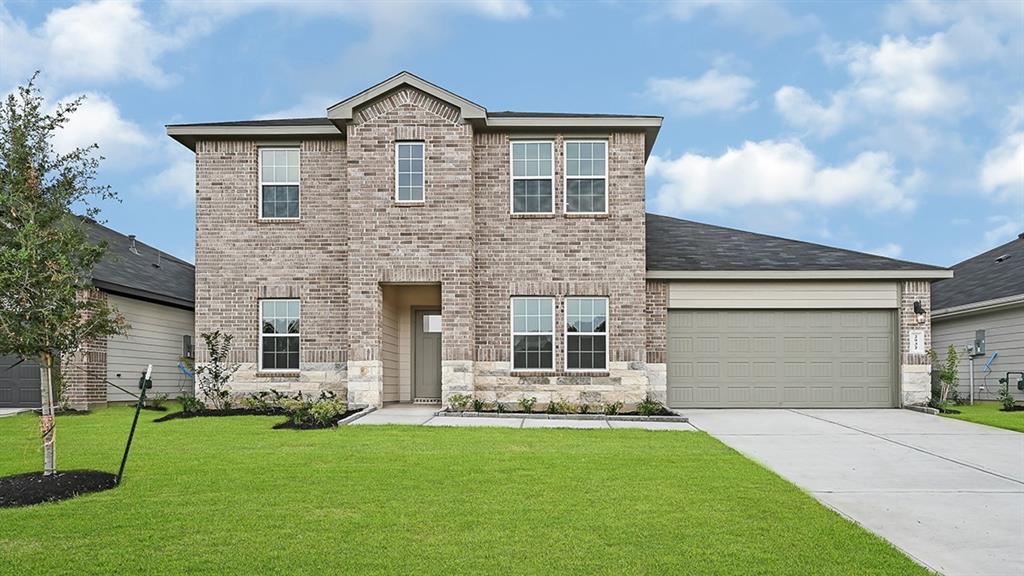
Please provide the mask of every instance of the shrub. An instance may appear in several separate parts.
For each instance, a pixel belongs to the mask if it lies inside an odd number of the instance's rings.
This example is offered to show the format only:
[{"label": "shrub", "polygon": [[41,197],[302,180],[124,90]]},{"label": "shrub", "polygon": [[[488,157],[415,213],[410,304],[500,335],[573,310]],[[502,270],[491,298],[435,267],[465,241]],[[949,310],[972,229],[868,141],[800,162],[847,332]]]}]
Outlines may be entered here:
[{"label": "shrub", "polygon": [[552,400],[547,407],[547,412],[551,414],[571,414],[576,412],[576,407],[570,402],[564,399],[560,399],[556,400]]},{"label": "shrub", "polygon": [[603,411],[605,415],[614,415],[618,414],[621,410],[623,406],[623,402],[619,401],[610,403],[606,403],[604,406]]},{"label": "shrub", "polygon": [[313,403],[311,399],[303,398],[300,393],[295,397],[286,398],[281,401],[281,407],[285,412],[292,423],[296,425],[312,421],[311,411]]},{"label": "shrub", "polygon": [[197,367],[195,374],[197,385],[203,396],[203,400],[212,404],[215,409],[229,409],[232,405],[229,382],[232,376],[239,368],[240,364],[228,362],[233,336],[217,331],[200,334],[207,346],[209,361]]},{"label": "shrub", "polygon": [[537,397],[523,397],[517,402],[524,413],[532,413],[534,407],[537,401]]},{"label": "shrub", "polygon": [[277,402],[280,398],[270,400],[271,396],[269,392],[265,391],[261,391],[255,394],[243,397],[240,402],[243,407],[250,410],[260,412],[269,412],[277,407]]},{"label": "shrub", "polygon": [[458,393],[456,394],[452,394],[449,398],[449,406],[452,410],[461,412],[466,411],[472,400],[473,400],[471,396],[464,394]]},{"label": "shrub", "polygon": [[168,399],[168,395],[165,393],[159,393],[147,399],[150,406],[155,409],[161,409]]},{"label": "shrub", "polygon": [[654,400],[648,395],[645,399],[637,404],[636,409],[637,413],[644,416],[649,416],[661,414],[664,410],[664,406],[661,402]]},{"label": "shrub", "polygon": [[495,410],[498,413],[504,413],[506,410],[505,404],[497,400],[496,400],[494,404]]},{"label": "shrub", "polygon": [[309,415],[313,422],[322,425],[326,425],[334,421],[333,420],[347,411],[347,403],[343,400],[335,398],[317,400],[310,408]]},{"label": "shrub", "polygon": [[486,409],[487,405],[482,399],[477,398],[473,398],[472,403],[473,411],[478,412],[482,412]]},{"label": "shrub", "polygon": [[950,345],[947,351],[946,361],[938,365],[938,355],[934,349],[929,350],[927,354],[933,366],[933,372],[938,382],[937,388],[933,389],[933,396],[928,405],[943,411],[947,410],[951,400],[955,401],[957,397],[956,389],[958,381],[958,366],[960,358],[955,346]]},{"label": "shrub", "polygon": [[189,394],[186,394],[179,397],[179,401],[183,412],[190,413],[194,413],[199,412],[205,409],[203,402],[193,395]]},{"label": "shrub", "polygon": [[578,407],[579,409],[579,413],[584,414],[589,414],[591,408],[589,404],[584,402],[585,403],[581,403]]},{"label": "shrub", "polygon": [[1002,411],[1013,411],[1015,406],[1015,400],[1009,386],[1009,378],[1000,378],[1000,380],[1003,384],[999,391],[998,398],[1002,406]]}]

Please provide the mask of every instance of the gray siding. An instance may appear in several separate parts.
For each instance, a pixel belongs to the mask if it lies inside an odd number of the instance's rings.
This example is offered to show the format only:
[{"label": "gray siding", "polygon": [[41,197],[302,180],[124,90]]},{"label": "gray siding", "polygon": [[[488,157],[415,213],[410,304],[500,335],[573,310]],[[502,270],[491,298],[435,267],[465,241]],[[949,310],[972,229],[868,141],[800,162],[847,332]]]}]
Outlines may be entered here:
[{"label": "gray siding", "polygon": [[[943,360],[950,343],[960,349],[972,343],[976,330],[986,329],[986,357],[975,359],[976,398],[995,399],[999,386],[998,379],[1011,370],[1024,371],[1024,305],[980,314],[933,320],[932,344]],[[965,397],[969,392],[969,363],[965,357],[961,362],[959,390]],[[984,365],[993,352],[999,352],[989,375],[984,372]],[[1024,393],[1011,386],[1016,398],[1024,400]],[[977,386],[985,386],[985,392],[979,392]]]},{"label": "gray siding", "polygon": [[[126,319],[131,327],[126,335],[109,337],[107,343],[107,380],[133,392],[138,390],[138,378],[148,363],[153,365],[152,381],[154,387],[147,394],[163,393],[175,398],[183,391],[191,391],[192,382],[183,375],[177,367],[182,350],[182,335],[194,336],[194,315],[191,311],[114,295],[109,295],[110,302]],[[107,400],[111,402],[130,401],[135,399],[116,388],[108,385]]]},{"label": "gray siding", "polygon": [[896,282],[888,281],[777,281],[674,281],[669,284],[668,308],[717,309],[872,309],[896,308],[898,304],[898,288]]}]

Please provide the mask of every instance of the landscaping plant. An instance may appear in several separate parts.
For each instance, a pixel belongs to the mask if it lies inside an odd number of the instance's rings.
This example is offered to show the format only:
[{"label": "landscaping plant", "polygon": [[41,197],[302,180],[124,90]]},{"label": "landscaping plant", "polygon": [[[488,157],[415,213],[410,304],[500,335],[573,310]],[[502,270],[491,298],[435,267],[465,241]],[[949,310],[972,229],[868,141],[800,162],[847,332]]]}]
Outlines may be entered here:
[{"label": "landscaping plant", "polygon": [[1001,378],[1000,380],[1003,384],[999,391],[998,399],[1001,404],[1003,411],[1013,411],[1015,406],[1015,399],[1010,389],[1009,382],[1009,378]]},{"label": "landscaping plant", "polygon": [[486,402],[479,398],[474,397],[472,401],[473,409],[476,412],[483,412],[487,406]]},{"label": "landscaping plant", "polygon": [[619,401],[614,402],[610,403],[605,403],[603,411],[605,415],[615,415],[619,413],[623,406],[623,402]]},{"label": "landscaping plant", "polygon": [[537,401],[537,397],[525,397],[525,396],[518,401],[519,405],[523,412],[528,413],[532,413],[534,407]]},{"label": "landscaping plant", "polygon": [[53,371],[57,359],[71,357],[87,341],[125,332],[128,326],[122,316],[95,292],[91,284],[92,269],[106,251],[105,243],[93,244],[87,234],[83,217],[73,214],[72,207],[83,210],[85,217],[95,218],[99,211],[91,202],[117,198],[109,187],[92,184],[99,164],[96,144],[64,153],[55,152],[53,140],[82,104],[82,97],[60,104],[49,114],[33,77],[27,85],[16,88],[0,105],[0,281],[0,353],[37,361],[41,368],[41,390],[42,406],[40,421],[44,460],[44,476],[56,473]]},{"label": "landscaping plant", "polygon": [[663,404],[657,400],[653,400],[648,394],[645,399],[636,405],[636,412],[643,416],[648,416],[659,415],[665,410]]},{"label": "landscaping plant", "polygon": [[177,398],[182,408],[182,412],[189,413],[194,413],[202,411],[205,407],[201,401],[192,394],[185,394]]},{"label": "landscaping plant", "polygon": [[210,404],[216,409],[229,409],[232,403],[229,382],[232,376],[238,369],[240,364],[228,362],[233,337],[231,334],[221,333],[220,330],[201,334],[208,350],[208,361],[197,366],[195,373],[198,388],[203,396],[202,400]]},{"label": "landscaping plant", "polygon": [[939,363],[937,352],[933,349],[928,350],[928,356],[933,368],[933,373],[937,381],[937,388],[933,388],[933,395],[930,405],[935,408],[943,411],[947,410],[951,399],[955,400],[958,381],[958,368],[960,357],[955,347],[951,344],[948,349],[946,358],[944,363]]},{"label": "landscaping plant", "polygon": [[576,406],[570,402],[564,399],[560,399],[556,400],[552,400],[548,405],[547,412],[551,414],[572,414],[576,412]]},{"label": "landscaping plant", "polygon": [[461,412],[466,411],[472,400],[472,397],[465,394],[457,393],[451,395],[449,398],[449,406],[452,410]]}]

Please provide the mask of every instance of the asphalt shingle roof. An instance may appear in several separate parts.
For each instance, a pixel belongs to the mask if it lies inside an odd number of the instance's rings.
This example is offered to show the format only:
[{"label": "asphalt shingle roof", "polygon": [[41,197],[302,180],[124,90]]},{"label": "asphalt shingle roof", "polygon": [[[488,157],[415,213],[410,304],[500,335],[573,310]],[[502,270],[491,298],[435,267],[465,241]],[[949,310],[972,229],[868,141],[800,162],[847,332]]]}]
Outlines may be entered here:
[{"label": "asphalt shingle roof", "polygon": [[653,214],[646,214],[646,228],[647,270],[656,271],[836,271],[849,270],[866,271],[943,270],[943,268],[811,243],[754,233]]},{"label": "asphalt shingle roof", "polygon": [[1020,295],[1024,295],[1024,233],[1016,239],[979,255],[954,265],[954,277],[937,282],[932,285],[932,308],[937,310],[996,299]]},{"label": "asphalt shingle roof", "polygon": [[135,241],[136,254],[130,250],[131,240],[126,236],[88,219],[83,219],[89,237],[95,242],[106,241],[107,251],[101,261],[93,267],[93,282],[100,289],[189,308],[194,307],[195,295],[195,269],[193,265],[141,242]]}]

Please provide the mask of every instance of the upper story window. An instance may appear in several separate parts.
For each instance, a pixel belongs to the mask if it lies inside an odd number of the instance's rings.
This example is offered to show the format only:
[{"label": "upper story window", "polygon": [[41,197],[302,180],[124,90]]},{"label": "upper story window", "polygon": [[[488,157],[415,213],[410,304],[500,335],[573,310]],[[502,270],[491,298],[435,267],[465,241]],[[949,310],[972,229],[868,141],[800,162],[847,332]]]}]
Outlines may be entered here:
[{"label": "upper story window", "polygon": [[607,141],[567,141],[565,145],[566,167],[566,188],[565,209],[566,213],[599,214],[607,212]]},{"label": "upper story window", "polygon": [[607,336],[608,298],[598,297],[583,298],[579,297],[566,298],[566,370],[571,371],[606,371],[608,367],[607,362]]},{"label": "upper story window", "polygon": [[424,142],[397,142],[396,147],[396,202],[424,202]]},{"label": "upper story window", "polygon": [[266,299],[260,301],[260,371],[287,371],[299,369],[300,333],[299,316],[299,299]]},{"label": "upper story window", "polygon": [[549,297],[514,297],[512,301],[512,370],[523,370],[549,371],[554,369],[554,299]]},{"label": "upper story window", "polygon": [[259,162],[261,201],[260,217],[266,219],[297,219],[299,215],[300,154],[298,148],[261,148],[259,152]]},{"label": "upper story window", "polygon": [[553,143],[549,141],[532,142],[524,141],[511,142],[511,210],[513,214],[530,213],[553,213],[554,194],[553,177]]}]

